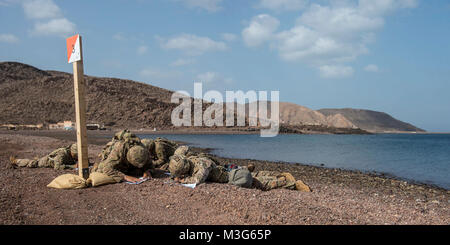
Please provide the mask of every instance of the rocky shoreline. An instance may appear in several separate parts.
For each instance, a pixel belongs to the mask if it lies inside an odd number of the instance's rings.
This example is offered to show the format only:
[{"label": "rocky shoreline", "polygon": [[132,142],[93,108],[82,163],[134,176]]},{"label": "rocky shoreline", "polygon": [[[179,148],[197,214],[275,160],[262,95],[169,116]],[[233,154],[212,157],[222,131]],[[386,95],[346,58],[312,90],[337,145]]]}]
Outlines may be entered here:
[{"label": "rocky shoreline", "polygon": [[[211,183],[203,184],[194,189],[190,189],[176,185],[166,178],[155,178],[141,185],[136,186],[120,184],[82,190],[72,191],[53,190],[45,187],[53,178],[68,171],[57,171],[50,169],[13,169],[9,166],[8,157],[13,154],[22,157],[32,157],[46,154],[56,147],[73,142],[75,138],[70,132],[48,133],[42,136],[35,133],[1,131],[0,136],[0,186],[2,190],[0,198],[3,207],[0,211],[0,224],[7,224],[445,224],[450,224],[450,191],[435,186],[414,183],[388,176],[377,174],[288,163],[225,158],[214,156],[222,163],[233,163],[239,165],[255,164],[258,170],[273,170],[291,172],[297,179],[301,179],[313,189],[312,194],[286,190],[276,190],[265,192],[259,190],[238,188],[228,185]],[[108,132],[91,134],[89,138],[90,158],[94,161],[103,144],[108,140]],[[137,203],[130,206],[129,201]]]}]

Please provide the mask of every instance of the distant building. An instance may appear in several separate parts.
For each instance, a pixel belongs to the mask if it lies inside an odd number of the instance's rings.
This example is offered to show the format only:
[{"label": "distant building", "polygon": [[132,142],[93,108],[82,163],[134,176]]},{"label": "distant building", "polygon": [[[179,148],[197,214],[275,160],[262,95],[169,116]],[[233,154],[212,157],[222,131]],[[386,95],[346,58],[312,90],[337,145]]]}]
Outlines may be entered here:
[{"label": "distant building", "polygon": [[64,129],[67,130],[76,130],[76,126],[75,122],[69,121],[64,121]]}]

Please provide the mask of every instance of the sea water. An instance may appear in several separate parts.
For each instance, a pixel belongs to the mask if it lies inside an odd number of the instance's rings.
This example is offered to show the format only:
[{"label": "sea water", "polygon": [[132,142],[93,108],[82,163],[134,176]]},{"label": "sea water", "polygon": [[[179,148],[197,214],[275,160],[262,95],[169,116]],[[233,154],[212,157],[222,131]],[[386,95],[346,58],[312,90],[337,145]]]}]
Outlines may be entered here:
[{"label": "sea water", "polygon": [[138,135],[142,138],[150,138],[163,137],[173,140],[185,142],[192,146],[206,148],[213,148],[213,153],[223,157],[234,158],[279,161],[353,170],[372,171],[393,175],[401,178],[434,185],[450,189],[450,134],[385,134],[363,135],[293,135],[281,135],[271,138],[263,138],[258,135]]}]

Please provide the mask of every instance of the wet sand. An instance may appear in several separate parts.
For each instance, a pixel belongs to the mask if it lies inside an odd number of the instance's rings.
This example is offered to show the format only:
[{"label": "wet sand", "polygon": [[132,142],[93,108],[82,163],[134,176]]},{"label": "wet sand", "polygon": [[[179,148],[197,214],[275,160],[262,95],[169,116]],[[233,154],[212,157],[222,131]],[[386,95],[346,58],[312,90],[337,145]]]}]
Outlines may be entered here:
[{"label": "wet sand", "polygon": [[[301,179],[312,188],[313,192],[309,193],[279,189],[266,192],[254,189],[245,189],[225,184],[209,183],[202,184],[193,189],[183,187],[174,183],[168,178],[155,178],[140,185],[128,185],[124,183],[80,190],[58,190],[45,187],[51,180],[61,174],[74,172],[67,170],[12,168],[9,163],[9,156],[13,155],[23,158],[30,158],[47,154],[56,148],[67,145],[75,141],[75,132],[57,131],[0,131],[0,204],[0,224],[424,224],[450,224],[450,191],[432,186],[407,182],[386,176],[351,171],[277,162],[222,158],[216,157],[221,163],[234,163],[240,165],[255,164],[258,170],[274,170],[291,172],[297,179]],[[107,131],[89,131],[89,155],[92,161],[98,161],[96,156],[113,132]]]}]

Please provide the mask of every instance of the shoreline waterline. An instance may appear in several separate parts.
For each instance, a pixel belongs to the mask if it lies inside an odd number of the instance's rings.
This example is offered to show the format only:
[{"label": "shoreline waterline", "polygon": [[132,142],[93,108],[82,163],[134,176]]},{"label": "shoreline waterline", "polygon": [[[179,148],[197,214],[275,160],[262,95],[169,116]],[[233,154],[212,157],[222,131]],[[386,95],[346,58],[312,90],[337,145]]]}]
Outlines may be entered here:
[{"label": "shoreline waterline", "polygon": [[143,137],[165,137],[176,141],[189,142],[190,146],[213,149],[210,151],[219,157],[238,159],[251,159],[263,161],[282,162],[289,164],[296,163],[312,166],[317,166],[355,171],[360,171],[380,176],[394,176],[399,179],[411,182],[437,186],[446,189],[450,189],[449,174],[450,153],[446,150],[450,145],[450,135],[438,135],[430,134],[415,135],[393,134],[361,135],[281,135],[275,138],[262,139],[255,135],[144,135],[137,134]]},{"label": "shoreline waterline", "polygon": [[[257,170],[288,172],[308,185],[312,191],[308,193],[279,189],[266,192],[255,189],[241,188],[226,184],[210,183],[201,184],[195,190],[171,184],[167,178],[156,177],[142,185],[116,184],[76,191],[79,195],[73,196],[73,191],[61,191],[44,187],[58,175],[74,172],[69,170],[39,169],[14,169],[9,166],[9,155],[26,158],[48,154],[56,148],[76,142],[75,134],[59,134],[33,135],[18,133],[5,134],[0,132],[0,147],[1,183],[4,187],[5,207],[15,207],[19,201],[23,208],[17,214],[2,213],[8,224],[55,224],[61,221],[59,214],[47,211],[58,209],[65,218],[63,224],[83,223],[88,224],[115,224],[143,222],[147,224],[160,224],[162,219],[167,224],[259,224],[449,224],[450,191],[435,187],[376,176],[362,172],[276,162],[214,157],[220,164],[255,165]],[[116,210],[118,215],[125,215],[129,207],[130,199],[138,203],[132,207],[137,215],[127,216],[126,221],[103,215],[101,219],[92,219],[90,215],[73,215],[82,212],[86,206],[73,205],[74,199],[81,204],[90,199],[106,203],[112,200],[121,200],[107,207],[109,212]],[[89,156],[94,162],[99,160],[97,155],[112,136],[89,134]],[[212,214],[193,221],[191,215],[182,216],[186,213],[207,213]],[[100,213],[106,212],[103,205],[95,205],[88,209]],[[63,205],[69,209],[59,209]],[[48,214],[43,217],[42,212]],[[173,215],[178,215],[175,220]]]},{"label": "shoreline waterline", "polygon": [[[220,153],[220,147],[208,146],[205,147],[198,142],[190,140],[181,140],[172,138],[172,140],[198,148],[202,151],[206,151],[218,157],[225,159],[240,160],[244,162],[249,161],[260,161],[271,162],[275,164],[298,165],[323,169],[323,171],[332,170],[346,171],[365,174],[371,176],[408,182],[408,183],[430,187],[448,191],[449,188],[435,183],[404,177],[390,172],[375,170],[366,170],[336,166],[331,166],[325,162],[317,161],[318,162],[296,161],[287,161],[275,159],[262,159],[247,157],[235,157]],[[45,136],[60,139],[66,139],[76,141],[76,135],[74,131],[5,131],[0,130],[0,134],[17,134],[26,135]],[[103,145],[114,135],[113,131],[106,132],[104,131],[89,131],[88,139],[90,144]],[[166,135],[150,134],[141,134],[141,132],[132,131],[141,137],[148,137],[152,138]],[[302,135],[300,136],[329,137],[347,137],[350,135]],[[204,136],[213,136],[215,135],[193,134],[188,134],[189,137]],[[183,136],[186,134],[178,134],[176,135],[169,135],[172,136]],[[372,137],[378,135],[365,135],[364,137]],[[238,135],[236,136],[246,137],[246,135]],[[223,136],[225,135],[218,134],[218,136]]]}]

